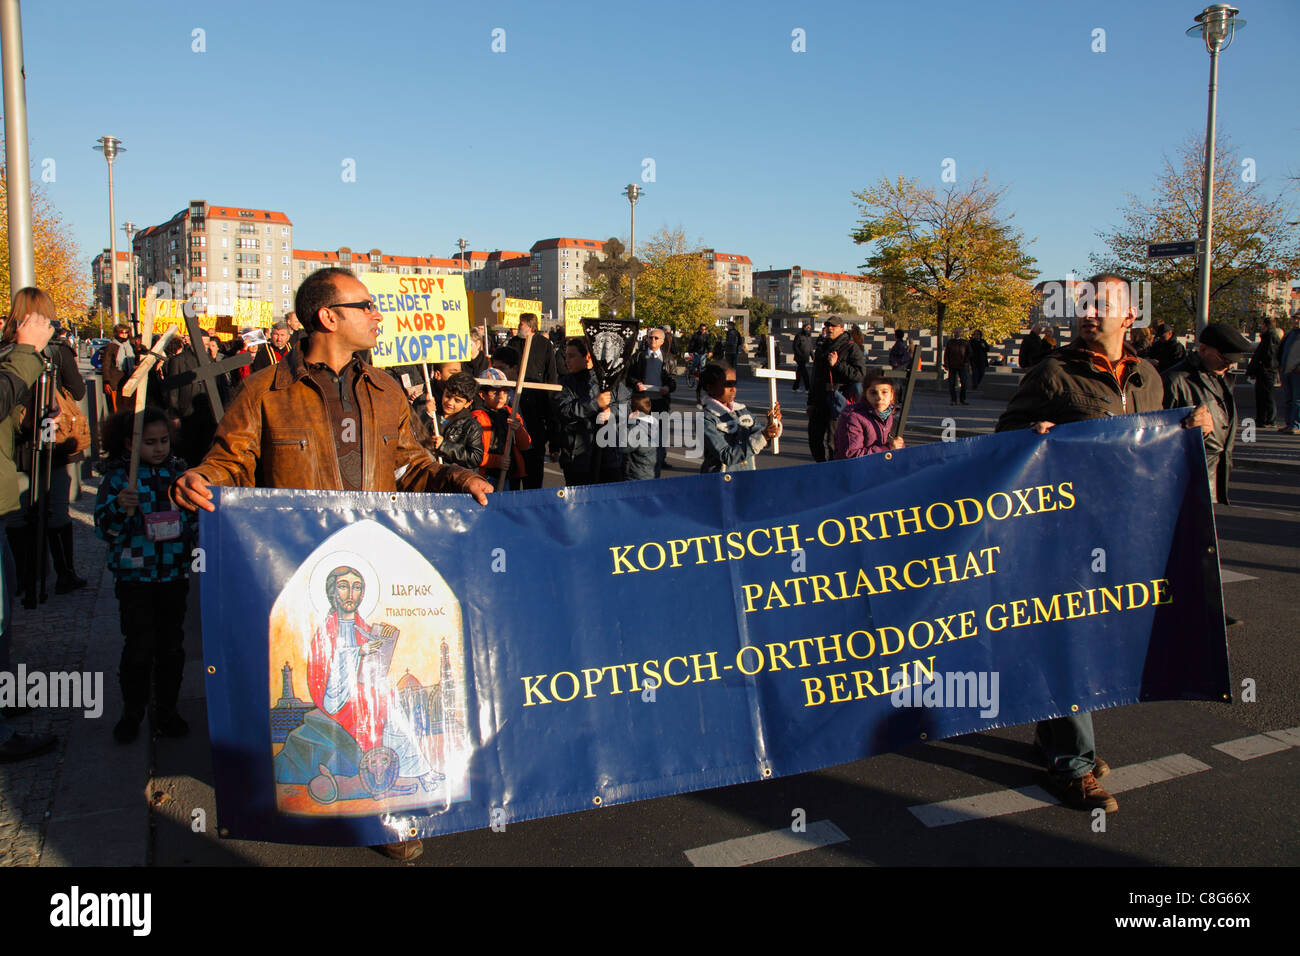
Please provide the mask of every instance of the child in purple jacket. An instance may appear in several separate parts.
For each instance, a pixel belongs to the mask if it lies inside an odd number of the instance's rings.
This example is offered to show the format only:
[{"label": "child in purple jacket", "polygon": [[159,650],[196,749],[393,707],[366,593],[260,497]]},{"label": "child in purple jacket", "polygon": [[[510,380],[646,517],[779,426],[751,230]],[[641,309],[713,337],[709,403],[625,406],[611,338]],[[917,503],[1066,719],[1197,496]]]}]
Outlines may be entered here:
[{"label": "child in purple jacket", "polygon": [[848,407],[838,418],[834,437],[835,455],[837,459],[859,457],[878,452],[905,447],[902,437],[890,437],[896,411],[894,404],[895,395],[893,384],[882,376],[877,374],[869,377],[865,383],[862,398]]}]

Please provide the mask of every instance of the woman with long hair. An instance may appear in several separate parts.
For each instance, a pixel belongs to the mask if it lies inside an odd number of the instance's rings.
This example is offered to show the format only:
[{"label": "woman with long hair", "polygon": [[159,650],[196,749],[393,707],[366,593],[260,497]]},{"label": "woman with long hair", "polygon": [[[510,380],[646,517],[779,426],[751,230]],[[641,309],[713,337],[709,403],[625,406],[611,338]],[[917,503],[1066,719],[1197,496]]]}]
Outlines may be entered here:
[{"label": "woman with long hair", "polygon": [[[31,387],[23,410],[10,413],[0,440],[18,467],[30,473],[37,447],[36,430],[48,416],[59,414],[52,388],[59,388],[76,403],[85,397],[86,385],[77,367],[76,355],[59,331],[54,303],[47,293],[31,286],[17,291],[0,337],[0,347],[7,347],[16,340],[20,322],[33,313],[46,318],[56,331],[39,355],[51,372],[50,406],[37,410],[36,386]],[[50,457],[48,500],[49,507],[45,538],[56,572],[55,593],[62,594],[86,586],[86,580],[78,576],[74,567],[73,530],[69,509],[71,475],[68,466],[84,457],[81,451],[67,447],[67,442],[54,448]],[[46,556],[36,554],[37,515],[31,505],[31,488],[22,493],[18,508],[5,516],[5,529],[16,558],[24,606],[33,609],[46,595],[37,593],[39,570]]]}]

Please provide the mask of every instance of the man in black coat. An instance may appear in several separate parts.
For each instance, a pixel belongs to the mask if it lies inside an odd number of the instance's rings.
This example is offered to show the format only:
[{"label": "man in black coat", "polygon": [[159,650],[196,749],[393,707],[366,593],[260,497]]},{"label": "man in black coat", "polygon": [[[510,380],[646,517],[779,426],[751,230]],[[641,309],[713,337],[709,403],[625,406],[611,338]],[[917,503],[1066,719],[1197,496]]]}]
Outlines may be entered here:
[{"label": "man in black coat", "polygon": [[824,324],[824,337],[817,345],[813,360],[812,382],[808,399],[809,433],[809,446],[815,461],[822,462],[832,457],[835,416],[832,404],[836,390],[865,380],[866,370],[865,358],[862,352],[845,333],[842,320],[836,316],[830,316]]},{"label": "man in black coat", "polygon": [[1175,337],[1172,328],[1165,323],[1161,323],[1155,329],[1155,339],[1147,354],[1147,359],[1162,375],[1186,357],[1186,349]]},{"label": "man in black coat", "polygon": [[793,391],[798,391],[801,383],[806,390],[810,390],[811,387],[807,365],[812,355],[813,343],[811,323],[805,323],[801,329],[794,335],[793,350],[793,355],[796,366],[796,377],[792,386]]},{"label": "man in black coat", "polygon": [[[519,411],[526,429],[533,438],[530,449],[521,453],[525,464],[524,489],[541,488],[543,479],[546,449],[546,443],[542,438],[550,433],[550,403],[544,391],[524,388],[519,403]],[[520,318],[517,333],[507,344],[523,355],[525,343],[531,341],[527,367],[523,372],[522,381],[558,384],[559,377],[554,346],[546,337],[537,334],[538,317],[531,313],[524,313]]]}]

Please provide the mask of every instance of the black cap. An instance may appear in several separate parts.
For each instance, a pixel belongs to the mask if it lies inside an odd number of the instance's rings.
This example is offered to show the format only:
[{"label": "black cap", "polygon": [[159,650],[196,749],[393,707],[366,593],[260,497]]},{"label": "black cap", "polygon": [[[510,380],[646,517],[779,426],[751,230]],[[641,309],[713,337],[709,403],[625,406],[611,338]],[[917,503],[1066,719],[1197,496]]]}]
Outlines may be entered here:
[{"label": "black cap", "polygon": [[824,322],[824,326],[832,326],[843,327],[843,322],[840,317],[833,315],[827,318]]},{"label": "black cap", "polygon": [[1234,327],[1225,323],[1210,323],[1202,332],[1199,338],[1200,342],[1219,351],[1227,361],[1240,361],[1253,353],[1254,349],[1250,342]]},{"label": "black cap", "polygon": [[1155,329],[1155,335],[1163,335],[1169,330],[1169,326],[1165,323],[1159,323]]}]

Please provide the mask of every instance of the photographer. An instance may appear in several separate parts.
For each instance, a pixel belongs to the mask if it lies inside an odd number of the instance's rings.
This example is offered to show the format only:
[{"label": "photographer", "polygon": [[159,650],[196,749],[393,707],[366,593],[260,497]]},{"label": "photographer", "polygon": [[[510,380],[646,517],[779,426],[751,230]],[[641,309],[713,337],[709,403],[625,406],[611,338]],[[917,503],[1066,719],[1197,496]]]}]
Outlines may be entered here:
[{"label": "photographer", "polygon": [[[69,509],[71,478],[69,464],[82,460],[83,449],[76,439],[69,436],[73,419],[83,414],[77,404],[85,397],[86,385],[77,367],[76,357],[55,317],[54,304],[45,293],[37,289],[23,289],[15,296],[13,308],[0,340],[5,344],[16,341],[19,317],[34,313],[47,318],[54,333],[39,354],[49,379],[49,402],[44,408],[36,409],[38,384],[34,382],[26,397],[20,432],[12,433],[14,462],[31,476],[37,464],[43,488],[49,488],[44,506],[38,494],[36,508],[32,507],[31,487],[23,493],[17,510],[6,516],[6,533],[17,560],[24,607],[33,608],[46,597],[38,582],[45,563],[44,553],[37,554],[37,530],[41,517],[37,509],[46,508],[44,538],[56,572],[55,594],[63,594],[85,586],[87,581],[76,574],[74,563],[73,530]],[[60,422],[61,439],[37,462],[40,444],[37,440],[43,422],[52,417]]]},{"label": "photographer", "polygon": [[[3,342],[0,346],[0,516],[7,518],[19,508],[17,473],[13,458],[14,443],[24,403],[31,387],[41,375],[42,363],[38,355],[50,339],[52,328],[46,315],[37,310],[27,310],[31,292],[48,299],[34,289],[23,289],[16,295],[13,308],[3,330]],[[10,762],[37,755],[51,748],[56,742],[53,736],[15,733],[0,711],[0,762]],[[14,558],[6,541],[0,541],[4,559],[0,563],[0,670],[9,670],[9,645],[11,641],[11,582],[15,573]]]}]

